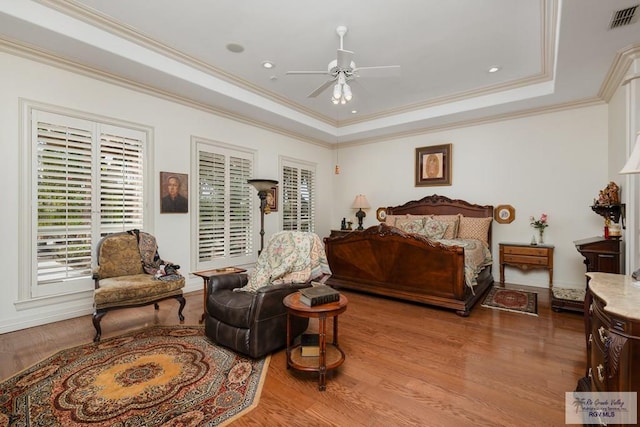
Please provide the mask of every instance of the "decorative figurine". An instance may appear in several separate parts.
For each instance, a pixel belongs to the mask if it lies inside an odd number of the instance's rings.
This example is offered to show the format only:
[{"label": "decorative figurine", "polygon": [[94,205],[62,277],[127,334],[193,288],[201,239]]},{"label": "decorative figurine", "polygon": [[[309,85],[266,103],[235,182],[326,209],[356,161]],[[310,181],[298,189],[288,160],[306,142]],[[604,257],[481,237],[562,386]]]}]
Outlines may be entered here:
[{"label": "decorative figurine", "polygon": [[343,218],[341,222],[341,230],[347,230],[346,219],[347,218]]}]

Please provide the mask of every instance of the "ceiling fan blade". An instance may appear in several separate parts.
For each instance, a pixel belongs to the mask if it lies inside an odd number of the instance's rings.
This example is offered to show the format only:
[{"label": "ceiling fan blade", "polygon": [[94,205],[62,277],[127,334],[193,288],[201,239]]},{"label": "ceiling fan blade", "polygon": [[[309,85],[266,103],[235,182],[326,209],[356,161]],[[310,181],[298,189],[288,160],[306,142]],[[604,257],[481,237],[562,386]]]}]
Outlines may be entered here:
[{"label": "ceiling fan blade", "polygon": [[361,67],[354,69],[354,74],[360,77],[395,77],[400,76],[400,65],[395,65],[393,66],[381,66],[365,67]]},{"label": "ceiling fan blade", "polygon": [[287,71],[286,74],[289,75],[327,75],[329,74],[326,70],[324,71]]},{"label": "ceiling fan blade", "polygon": [[340,69],[350,68],[352,60],[353,54],[353,53],[354,52],[341,49],[337,49],[337,64],[336,66]]},{"label": "ceiling fan blade", "polygon": [[314,98],[316,97],[325,90],[331,86],[332,86],[335,79],[330,79],[323,84],[307,96],[310,98]]}]

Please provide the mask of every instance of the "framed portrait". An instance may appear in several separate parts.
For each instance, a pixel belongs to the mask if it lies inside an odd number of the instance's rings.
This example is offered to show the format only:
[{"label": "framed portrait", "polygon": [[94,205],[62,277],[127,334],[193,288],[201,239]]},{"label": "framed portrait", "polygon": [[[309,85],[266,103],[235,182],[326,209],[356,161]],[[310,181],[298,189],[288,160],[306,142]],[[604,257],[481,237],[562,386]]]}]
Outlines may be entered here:
[{"label": "framed portrait", "polygon": [[278,210],[278,190],[277,186],[273,186],[267,193],[267,197],[266,200],[267,206],[270,210],[270,212],[277,212]]},{"label": "framed portrait", "polygon": [[188,213],[188,199],[189,195],[188,190],[188,174],[169,172],[160,172],[160,213]]},{"label": "framed portrait", "polygon": [[415,148],[415,186],[428,186],[451,185],[452,166],[452,144],[446,144],[434,146]]},{"label": "framed portrait", "polygon": [[379,222],[385,222],[387,215],[386,209],[385,207],[381,207],[377,209],[376,213],[376,217]]}]

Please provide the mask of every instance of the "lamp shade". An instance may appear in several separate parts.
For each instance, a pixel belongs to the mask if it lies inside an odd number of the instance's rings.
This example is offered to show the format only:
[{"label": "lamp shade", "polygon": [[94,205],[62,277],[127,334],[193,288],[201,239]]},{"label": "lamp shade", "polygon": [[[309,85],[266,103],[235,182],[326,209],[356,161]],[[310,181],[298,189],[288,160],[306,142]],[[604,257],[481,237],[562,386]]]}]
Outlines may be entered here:
[{"label": "lamp shade", "polygon": [[633,174],[640,173],[640,133],[636,140],[635,146],[628,160],[622,169],[619,173],[622,174]]},{"label": "lamp shade", "polygon": [[365,195],[361,194],[357,195],[352,205],[353,210],[354,209],[366,209],[370,208],[370,205]]},{"label": "lamp shade", "polygon": [[249,179],[246,183],[253,185],[259,192],[264,191],[266,191],[265,192],[269,190],[274,186],[278,184],[278,180],[262,179]]}]

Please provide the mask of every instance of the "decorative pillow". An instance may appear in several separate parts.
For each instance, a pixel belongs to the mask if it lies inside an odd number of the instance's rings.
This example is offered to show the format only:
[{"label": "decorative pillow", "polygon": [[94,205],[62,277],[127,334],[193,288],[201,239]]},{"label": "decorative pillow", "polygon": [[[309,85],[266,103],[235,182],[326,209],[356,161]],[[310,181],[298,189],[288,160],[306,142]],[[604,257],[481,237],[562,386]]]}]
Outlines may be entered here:
[{"label": "decorative pillow", "polygon": [[435,220],[430,218],[425,221],[422,232],[419,233],[423,235],[432,240],[438,240],[443,238],[449,225],[441,221]]},{"label": "decorative pillow", "polygon": [[384,223],[389,226],[396,226],[396,220],[400,218],[407,218],[407,215],[387,215],[385,219]]},{"label": "decorative pillow", "polygon": [[421,233],[423,229],[424,225],[424,218],[398,218],[396,221],[396,227],[408,233]]},{"label": "decorative pillow", "polygon": [[492,217],[480,218],[466,217],[462,216],[460,219],[460,225],[458,233],[458,239],[476,239],[488,243],[488,233],[491,222],[493,219]]},{"label": "decorative pillow", "polygon": [[457,214],[455,215],[431,215],[432,219],[442,222],[446,223],[448,226],[442,239],[454,239],[458,238],[459,231],[458,231],[461,215]]}]

